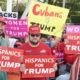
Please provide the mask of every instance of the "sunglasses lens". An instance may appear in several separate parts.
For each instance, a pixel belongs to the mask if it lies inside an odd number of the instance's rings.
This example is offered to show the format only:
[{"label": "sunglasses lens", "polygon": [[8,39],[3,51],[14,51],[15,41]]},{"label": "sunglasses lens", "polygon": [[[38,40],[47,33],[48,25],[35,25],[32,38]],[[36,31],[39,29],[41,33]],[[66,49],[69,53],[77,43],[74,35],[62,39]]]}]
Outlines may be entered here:
[{"label": "sunglasses lens", "polygon": [[38,37],[41,35],[39,34],[31,34],[32,37],[36,37],[34,36]]}]

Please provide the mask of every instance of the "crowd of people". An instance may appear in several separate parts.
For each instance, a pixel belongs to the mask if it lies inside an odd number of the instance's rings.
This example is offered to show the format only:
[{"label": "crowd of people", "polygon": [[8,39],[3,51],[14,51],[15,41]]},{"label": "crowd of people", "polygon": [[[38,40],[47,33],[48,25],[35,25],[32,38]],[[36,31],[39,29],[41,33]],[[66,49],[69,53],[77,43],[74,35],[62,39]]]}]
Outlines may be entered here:
[{"label": "crowd of people", "polygon": [[46,79],[51,80],[71,80],[69,79],[70,77],[70,71],[71,67],[73,64],[76,58],[76,55],[70,55],[65,53],[65,47],[66,43],[65,40],[66,42],[65,37],[65,33],[63,30],[62,36],[61,38],[57,38],[56,36],[47,35],[45,34],[41,34],[40,29],[40,27],[39,26],[34,24],[35,25],[32,25],[29,27],[27,40],[19,38],[10,37],[6,36],[4,32],[5,32],[5,24],[6,26],[5,20],[1,15],[0,17],[0,46],[10,47],[15,48],[23,49],[24,50],[24,54],[22,55],[55,55],[57,57],[57,61],[56,61],[57,63],[55,67],[52,67],[55,69],[56,73],[55,77],[49,78],[44,77],[40,78],[41,77],[29,78],[22,78],[22,77],[21,73],[22,72],[26,69],[23,68],[25,68],[23,64],[21,62],[21,71],[19,74],[18,74],[3,72],[0,71],[0,80],[48,80]]}]

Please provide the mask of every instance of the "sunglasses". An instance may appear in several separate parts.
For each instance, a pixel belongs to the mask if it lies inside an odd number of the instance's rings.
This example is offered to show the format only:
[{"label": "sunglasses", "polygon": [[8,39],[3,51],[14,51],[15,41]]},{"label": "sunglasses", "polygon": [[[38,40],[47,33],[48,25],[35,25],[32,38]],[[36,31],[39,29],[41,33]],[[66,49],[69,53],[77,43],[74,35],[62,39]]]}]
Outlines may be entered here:
[{"label": "sunglasses", "polygon": [[34,36],[38,37],[41,35],[39,34],[31,34],[30,33],[31,37],[36,37]]}]

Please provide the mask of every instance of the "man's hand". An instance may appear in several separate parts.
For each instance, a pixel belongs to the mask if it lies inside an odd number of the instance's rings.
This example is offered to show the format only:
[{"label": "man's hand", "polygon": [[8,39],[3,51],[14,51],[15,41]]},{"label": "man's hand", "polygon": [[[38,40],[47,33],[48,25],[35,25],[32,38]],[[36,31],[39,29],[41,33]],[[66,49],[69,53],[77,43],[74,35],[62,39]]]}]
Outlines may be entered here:
[{"label": "man's hand", "polygon": [[57,72],[57,64],[56,62],[53,66],[55,72],[56,70]]},{"label": "man's hand", "polygon": [[26,68],[25,69],[25,64],[21,64],[20,69],[21,72],[24,72]]}]

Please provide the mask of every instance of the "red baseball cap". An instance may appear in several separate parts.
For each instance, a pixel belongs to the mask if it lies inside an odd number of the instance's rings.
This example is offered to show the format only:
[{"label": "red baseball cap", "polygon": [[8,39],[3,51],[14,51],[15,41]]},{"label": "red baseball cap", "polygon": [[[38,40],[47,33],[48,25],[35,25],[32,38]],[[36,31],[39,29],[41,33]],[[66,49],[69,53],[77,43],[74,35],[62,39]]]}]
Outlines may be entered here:
[{"label": "red baseball cap", "polygon": [[29,28],[29,33],[32,34],[40,34],[40,27],[37,25],[31,25]]},{"label": "red baseball cap", "polygon": [[5,19],[5,17],[4,19],[1,15],[0,18],[0,22],[4,22],[2,23],[6,24]]},{"label": "red baseball cap", "polygon": [[22,45],[22,43],[17,41],[17,43],[16,41],[14,45],[18,45],[18,46]]},{"label": "red baseball cap", "polygon": [[73,64],[77,56],[75,55],[65,54],[64,57],[64,61],[67,63]]}]

